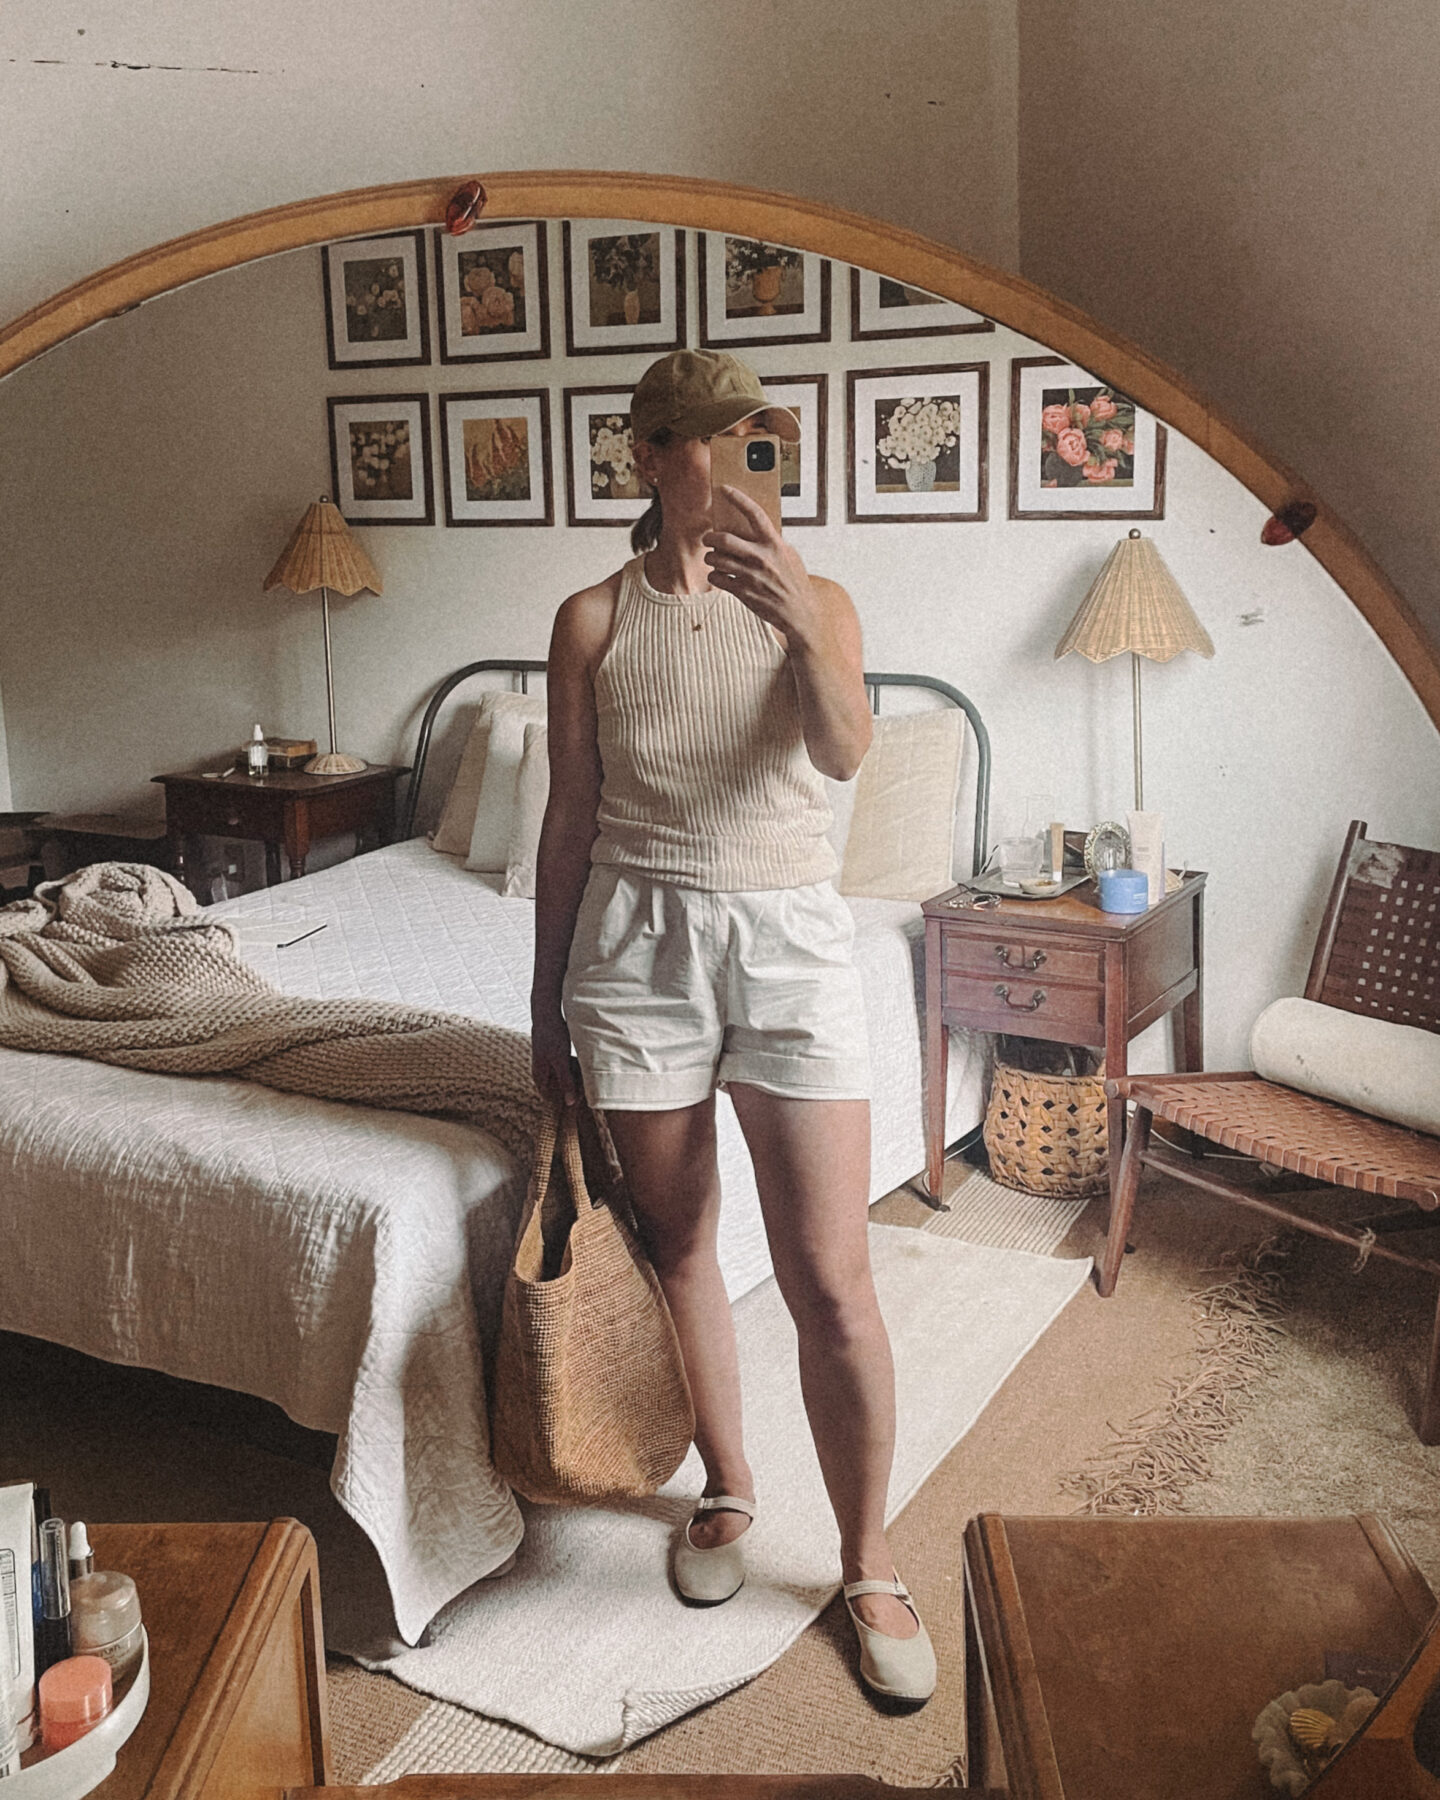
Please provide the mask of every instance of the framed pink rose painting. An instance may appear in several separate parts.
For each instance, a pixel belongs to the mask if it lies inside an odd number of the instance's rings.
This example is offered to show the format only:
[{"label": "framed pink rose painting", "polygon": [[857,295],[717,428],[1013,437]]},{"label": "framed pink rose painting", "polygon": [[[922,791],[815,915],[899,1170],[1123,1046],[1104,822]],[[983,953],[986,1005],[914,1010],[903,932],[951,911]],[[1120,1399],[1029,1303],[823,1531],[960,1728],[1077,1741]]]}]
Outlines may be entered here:
[{"label": "framed pink rose painting", "polygon": [[1009,517],[1017,519],[1102,518],[1158,518],[1164,516],[1165,428],[1123,393],[1072,364],[1051,356],[1012,360]]},{"label": "framed pink rose painting", "polygon": [[477,228],[458,237],[442,230],[435,233],[436,284],[439,297],[440,355],[443,363],[547,358],[550,352],[547,271],[547,229],[545,221],[518,221]]}]

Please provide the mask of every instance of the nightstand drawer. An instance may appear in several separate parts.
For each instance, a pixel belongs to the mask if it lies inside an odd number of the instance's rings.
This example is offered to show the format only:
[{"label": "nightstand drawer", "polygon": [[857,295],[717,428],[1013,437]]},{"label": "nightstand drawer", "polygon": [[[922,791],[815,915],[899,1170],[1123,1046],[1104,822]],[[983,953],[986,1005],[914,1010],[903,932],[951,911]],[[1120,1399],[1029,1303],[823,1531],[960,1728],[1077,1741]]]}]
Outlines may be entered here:
[{"label": "nightstand drawer", "polygon": [[1034,939],[996,934],[986,937],[969,930],[964,933],[945,931],[942,937],[942,967],[995,976],[996,980],[1007,980],[1011,974],[1043,973],[1053,979],[1083,983],[1098,983],[1104,981],[1103,950],[1097,947],[1056,942],[1053,937],[1036,935]]},{"label": "nightstand drawer", "polygon": [[965,1022],[970,1028],[1007,1032],[1064,1042],[1072,1031],[1077,1042],[1100,1041],[1104,1028],[1104,989],[1102,984],[1069,985],[1046,981],[1044,967],[1039,972],[998,970],[979,975],[945,973],[943,981],[943,1010],[947,1016],[956,1011],[968,1015]]}]

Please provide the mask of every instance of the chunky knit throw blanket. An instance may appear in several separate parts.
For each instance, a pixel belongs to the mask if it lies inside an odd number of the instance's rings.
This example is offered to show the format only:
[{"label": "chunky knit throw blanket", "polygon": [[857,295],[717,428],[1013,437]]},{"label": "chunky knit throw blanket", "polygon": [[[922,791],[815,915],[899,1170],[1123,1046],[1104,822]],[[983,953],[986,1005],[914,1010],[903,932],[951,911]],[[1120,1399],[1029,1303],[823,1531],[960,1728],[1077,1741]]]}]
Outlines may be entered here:
[{"label": "chunky knit throw blanket", "polygon": [[301,1094],[416,1112],[458,1115],[482,1126],[528,1166],[542,1104],[531,1078],[529,1040],[523,1034],[479,1021],[386,1001],[309,999],[281,994],[239,959],[233,934],[222,922],[206,918],[188,889],[163,871],[139,864],[99,863],[38,888],[34,897],[0,908],[0,1047],[67,1055],[169,1074],[230,1076]]}]

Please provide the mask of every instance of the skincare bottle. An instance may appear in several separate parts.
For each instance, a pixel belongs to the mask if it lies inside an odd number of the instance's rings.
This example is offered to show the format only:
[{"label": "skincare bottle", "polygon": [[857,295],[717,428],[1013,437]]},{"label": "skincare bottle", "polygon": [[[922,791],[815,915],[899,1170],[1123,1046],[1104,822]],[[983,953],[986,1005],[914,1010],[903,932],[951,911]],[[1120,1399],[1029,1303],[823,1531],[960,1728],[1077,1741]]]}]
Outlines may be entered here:
[{"label": "skincare bottle", "polygon": [[0,1779],[18,1774],[20,1769],[21,1736],[19,1723],[20,1695],[14,1673],[19,1657],[13,1639],[7,1608],[0,1606]]},{"label": "skincare bottle", "polygon": [[71,1523],[68,1537],[69,1571],[72,1587],[72,1615],[73,1611],[73,1583],[82,1576],[90,1574],[94,1566],[93,1554],[89,1543],[85,1522],[77,1519]]},{"label": "skincare bottle", "polygon": [[70,1604],[67,1537],[64,1520],[50,1516],[40,1526],[42,1614],[36,1634],[35,1667],[37,1677],[53,1665],[70,1657]]},{"label": "skincare bottle", "polygon": [[267,772],[269,755],[261,725],[256,723],[253,730],[252,739],[247,747],[247,773],[253,777],[264,776]]},{"label": "skincare bottle", "polygon": [[98,1658],[86,1655],[67,1658],[48,1669],[38,1683],[43,1748],[51,1752],[69,1747],[95,1727],[112,1710],[113,1696],[112,1674],[109,1666]]},{"label": "skincare bottle", "polygon": [[142,1655],[143,1637],[140,1605],[135,1583],[129,1575],[111,1571],[95,1571],[77,1578],[71,1586],[71,1642],[73,1654],[97,1657],[107,1662],[117,1683],[138,1665]]}]

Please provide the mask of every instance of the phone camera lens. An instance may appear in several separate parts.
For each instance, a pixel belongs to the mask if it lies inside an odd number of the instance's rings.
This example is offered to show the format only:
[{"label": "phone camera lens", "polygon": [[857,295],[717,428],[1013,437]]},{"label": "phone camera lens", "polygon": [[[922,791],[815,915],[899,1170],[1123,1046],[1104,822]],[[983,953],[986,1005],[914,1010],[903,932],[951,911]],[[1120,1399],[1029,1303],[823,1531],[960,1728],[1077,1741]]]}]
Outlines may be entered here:
[{"label": "phone camera lens", "polygon": [[770,472],[776,467],[775,447],[773,443],[766,441],[748,443],[746,454],[746,468],[753,472]]}]

